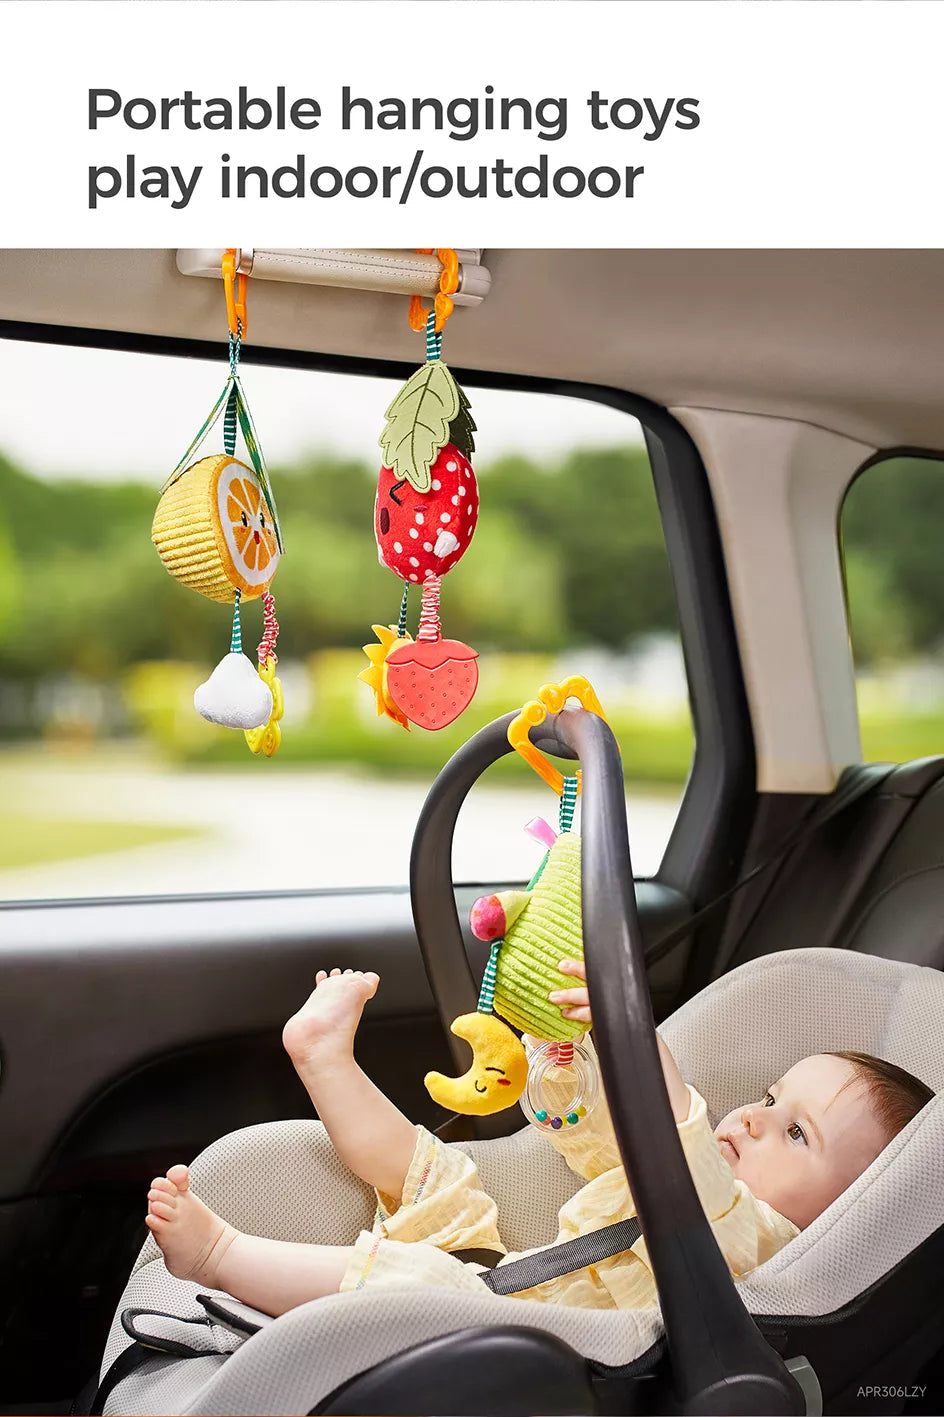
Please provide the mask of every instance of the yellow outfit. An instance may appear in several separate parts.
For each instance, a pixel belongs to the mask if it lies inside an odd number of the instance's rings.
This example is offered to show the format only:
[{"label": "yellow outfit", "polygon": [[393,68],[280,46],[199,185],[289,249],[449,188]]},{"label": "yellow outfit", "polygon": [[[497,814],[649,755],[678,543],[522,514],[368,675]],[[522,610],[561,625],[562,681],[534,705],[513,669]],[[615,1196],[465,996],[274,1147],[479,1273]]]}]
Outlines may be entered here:
[{"label": "yellow outfit", "polygon": [[[378,1193],[378,1213],[372,1232],[361,1232],[339,1290],[343,1292],[382,1285],[391,1288],[442,1286],[482,1294],[481,1267],[457,1259],[448,1251],[470,1249],[506,1250],[499,1236],[496,1203],[482,1190],[474,1163],[463,1150],[441,1142],[422,1127],[400,1201]],[[796,1225],[753,1196],[725,1162],[709,1126],[705,1101],[690,1087],[690,1111],[677,1128],[699,1197],[734,1277],[742,1276],[767,1260],[799,1233]],[[573,1171],[589,1182],[560,1208],[557,1244],[635,1215],[635,1207],[604,1100],[600,1099],[593,1111],[579,1126],[545,1134]],[[586,1308],[650,1308],[659,1302],[643,1237],[629,1251],[518,1293],[519,1298]],[[505,1254],[502,1264],[521,1258],[521,1254]]]}]

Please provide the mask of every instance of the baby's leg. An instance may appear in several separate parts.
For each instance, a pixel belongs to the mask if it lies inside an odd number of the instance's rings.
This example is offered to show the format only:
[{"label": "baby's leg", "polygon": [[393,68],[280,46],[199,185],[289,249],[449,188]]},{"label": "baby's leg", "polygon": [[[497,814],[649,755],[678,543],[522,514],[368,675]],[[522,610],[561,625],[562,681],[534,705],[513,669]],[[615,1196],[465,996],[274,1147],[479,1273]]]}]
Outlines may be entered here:
[{"label": "baby's leg", "polygon": [[146,1223],[163,1251],[166,1266],[172,1274],[227,1293],[253,1307],[276,1316],[313,1299],[336,1293],[353,1251],[350,1247],[296,1244],[241,1234],[212,1212],[190,1190],[187,1166],[179,1165],[151,1183]]},{"label": "baby's leg", "polygon": [[399,1201],[417,1142],[417,1129],[360,1069],[353,1057],[353,1040],[365,1003],[376,991],[380,978],[374,973],[334,970],[317,972],[316,987],[304,1006],[286,1023],[282,1040],[341,1159],[363,1180],[387,1196]]}]

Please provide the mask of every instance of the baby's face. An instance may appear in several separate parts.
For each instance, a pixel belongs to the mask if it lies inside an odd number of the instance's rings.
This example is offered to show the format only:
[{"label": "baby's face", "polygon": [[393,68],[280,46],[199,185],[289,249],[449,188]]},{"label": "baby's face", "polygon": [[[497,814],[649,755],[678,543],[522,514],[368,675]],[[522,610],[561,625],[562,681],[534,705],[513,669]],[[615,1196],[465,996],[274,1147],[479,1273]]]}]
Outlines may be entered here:
[{"label": "baby's face", "polygon": [[755,1197],[765,1201],[803,1230],[863,1172],[884,1148],[886,1138],[869,1105],[867,1091],[849,1062],[829,1055],[818,1055],[802,1059],[771,1087],[762,1100],[732,1110],[714,1131],[725,1159]]}]

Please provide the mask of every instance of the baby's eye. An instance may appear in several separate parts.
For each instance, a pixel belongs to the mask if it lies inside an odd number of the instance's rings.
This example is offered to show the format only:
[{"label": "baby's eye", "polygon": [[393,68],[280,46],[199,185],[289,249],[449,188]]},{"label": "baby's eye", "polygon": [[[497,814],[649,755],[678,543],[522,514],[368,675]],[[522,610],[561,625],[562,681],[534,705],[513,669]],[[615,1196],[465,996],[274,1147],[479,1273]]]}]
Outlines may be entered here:
[{"label": "baby's eye", "polygon": [[793,1141],[806,1143],[806,1138],[801,1126],[795,1123],[787,1127],[787,1134]]},{"label": "baby's eye", "polygon": [[768,1107],[774,1105],[774,1099],[771,1093],[767,1092],[764,1097],[763,1106]]}]

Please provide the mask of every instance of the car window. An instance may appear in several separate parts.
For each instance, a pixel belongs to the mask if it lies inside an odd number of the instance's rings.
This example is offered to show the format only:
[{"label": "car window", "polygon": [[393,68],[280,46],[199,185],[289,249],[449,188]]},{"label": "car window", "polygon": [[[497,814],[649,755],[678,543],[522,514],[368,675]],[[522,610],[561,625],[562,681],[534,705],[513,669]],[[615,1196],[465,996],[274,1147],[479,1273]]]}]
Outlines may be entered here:
[{"label": "car window", "polygon": [[[480,726],[533,696],[540,684],[580,672],[593,682],[622,742],[636,874],[655,872],[674,821],[692,756],[692,733],[670,578],[640,425],[622,411],[583,399],[470,387],[482,512],[470,552],[442,582],[442,632],[479,650],[480,684],[472,706],[444,732],[405,731],[376,714],[374,695],[358,678],[373,624],[396,622],[402,584],[377,562],[372,510],[380,459],[377,439],[398,380],[243,365],[243,381],[268,461],[284,530],[285,554],[272,587],[280,626],[278,670],[286,700],[282,747],[272,760],[251,757],[241,733],[207,724],[193,709],[193,693],[229,647],[231,612],[168,577],[150,540],[159,488],[201,423],[224,381],[223,362],[0,340],[0,727],[4,790],[0,811],[0,900],[406,884],[412,828],[431,780],[450,754]],[[509,760],[491,770],[462,813],[453,861],[457,881],[513,879],[532,873],[536,847],[520,828],[535,815],[554,818],[555,798],[522,762]],[[250,656],[263,628],[259,601],[243,604],[243,644]],[[218,428],[201,451],[222,447]]]},{"label": "car window", "polygon": [[941,752],[944,741],[944,578],[941,573],[941,530],[944,525],[944,461],[931,458],[893,457],[868,465],[848,490],[841,513],[842,550],[864,760],[901,762]]}]

